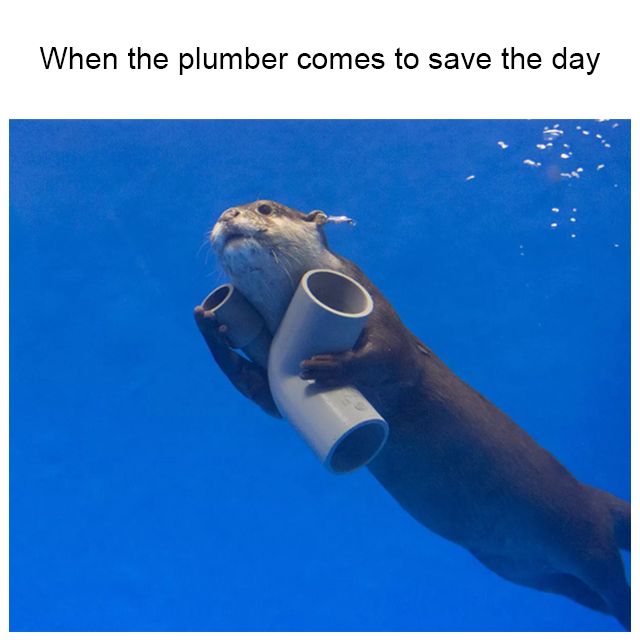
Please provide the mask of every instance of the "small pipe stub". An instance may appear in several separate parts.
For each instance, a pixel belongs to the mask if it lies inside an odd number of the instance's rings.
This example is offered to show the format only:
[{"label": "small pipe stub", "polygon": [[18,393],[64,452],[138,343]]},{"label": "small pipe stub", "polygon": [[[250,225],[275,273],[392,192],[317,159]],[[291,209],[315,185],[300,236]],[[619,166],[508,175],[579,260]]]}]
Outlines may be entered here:
[{"label": "small pipe stub", "polygon": [[261,316],[242,294],[238,289],[228,282],[216,288],[208,295],[202,303],[204,309],[215,313],[218,324],[227,326],[226,336],[231,346],[237,349],[241,349],[255,362],[266,368],[271,340],[271,336]]}]

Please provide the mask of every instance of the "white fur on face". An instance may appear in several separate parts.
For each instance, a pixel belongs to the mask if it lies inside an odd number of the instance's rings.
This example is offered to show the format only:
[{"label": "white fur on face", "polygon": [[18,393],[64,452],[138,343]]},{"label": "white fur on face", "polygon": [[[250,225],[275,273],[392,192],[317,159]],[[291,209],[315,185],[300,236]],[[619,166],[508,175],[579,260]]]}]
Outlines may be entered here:
[{"label": "white fur on face", "polygon": [[212,245],[223,268],[233,283],[247,298],[262,315],[272,333],[276,330],[302,275],[310,269],[323,268],[339,268],[340,262],[324,245],[315,223],[302,220],[293,220],[284,216],[273,216],[262,218],[250,211],[243,211],[233,219],[216,222],[211,234]]}]

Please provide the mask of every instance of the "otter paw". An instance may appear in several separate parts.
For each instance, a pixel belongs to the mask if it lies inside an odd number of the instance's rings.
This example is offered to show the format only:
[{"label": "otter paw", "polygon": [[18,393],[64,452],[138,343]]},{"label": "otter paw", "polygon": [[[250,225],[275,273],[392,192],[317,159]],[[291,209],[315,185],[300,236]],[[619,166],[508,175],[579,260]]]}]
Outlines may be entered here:
[{"label": "otter paw", "polygon": [[342,353],[317,355],[300,363],[300,377],[305,380],[313,380],[320,384],[328,386],[338,386],[349,384],[349,377],[350,367],[353,357],[353,352],[347,351]]},{"label": "otter paw", "polygon": [[224,324],[218,324],[214,311],[206,310],[201,306],[199,305],[194,308],[194,317],[197,325],[201,332],[206,338],[213,339],[220,342],[227,343],[228,326]]}]

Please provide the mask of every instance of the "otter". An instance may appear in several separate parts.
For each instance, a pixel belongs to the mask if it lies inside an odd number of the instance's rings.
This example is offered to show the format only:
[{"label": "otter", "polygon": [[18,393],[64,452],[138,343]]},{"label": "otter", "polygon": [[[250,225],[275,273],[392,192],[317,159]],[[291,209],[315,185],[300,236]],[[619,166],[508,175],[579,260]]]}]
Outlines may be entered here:
[{"label": "otter", "polygon": [[[347,274],[364,286],[374,299],[374,309],[356,346],[347,352],[318,354],[300,363],[300,377],[327,386],[354,385],[388,421],[390,434],[382,451],[367,465],[371,473],[410,515],[434,532],[462,546],[493,572],[514,583],[565,596],[584,606],[612,615],[629,631],[631,622],[631,595],[619,549],[630,550],[630,503],[579,481],[553,455],[539,445],[507,415],[454,374],[402,321],[390,303],[356,264],[330,250],[323,226],[332,218],[318,210],[307,214],[270,200],[261,200],[224,211],[209,234],[213,249],[230,280],[259,311],[272,333],[276,330],[302,275],[310,269],[327,268]],[[194,312],[197,324],[216,362],[238,390],[272,416],[279,416],[269,389],[266,370],[230,348],[225,338],[226,326],[217,322],[215,314],[198,306]]]}]

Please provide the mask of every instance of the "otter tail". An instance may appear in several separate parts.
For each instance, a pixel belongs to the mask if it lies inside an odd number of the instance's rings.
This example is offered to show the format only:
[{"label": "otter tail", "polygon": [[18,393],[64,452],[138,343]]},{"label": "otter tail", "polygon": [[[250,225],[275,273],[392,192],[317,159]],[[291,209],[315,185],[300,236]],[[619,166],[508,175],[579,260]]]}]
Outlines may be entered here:
[{"label": "otter tail", "polygon": [[630,551],[631,541],[631,510],[630,503],[624,500],[619,498],[608,492],[594,487],[590,487],[595,494],[596,498],[610,514],[613,526],[613,533],[616,546],[620,549]]},{"label": "otter tail", "polygon": [[613,524],[613,534],[617,548],[627,551],[631,551],[631,506],[627,501],[617,497],[607,491],[591,487],[595,492],[598,499],[603,502],[605,507],[610,513]]},{"label": "otter tail", "polygon": [[630,503],[624,500],[618,498],[610,494],[607,495],[609,509],[613,518],[615,539],[618,547],[624,550],[630,550],[631,542],[631,512]]}]

